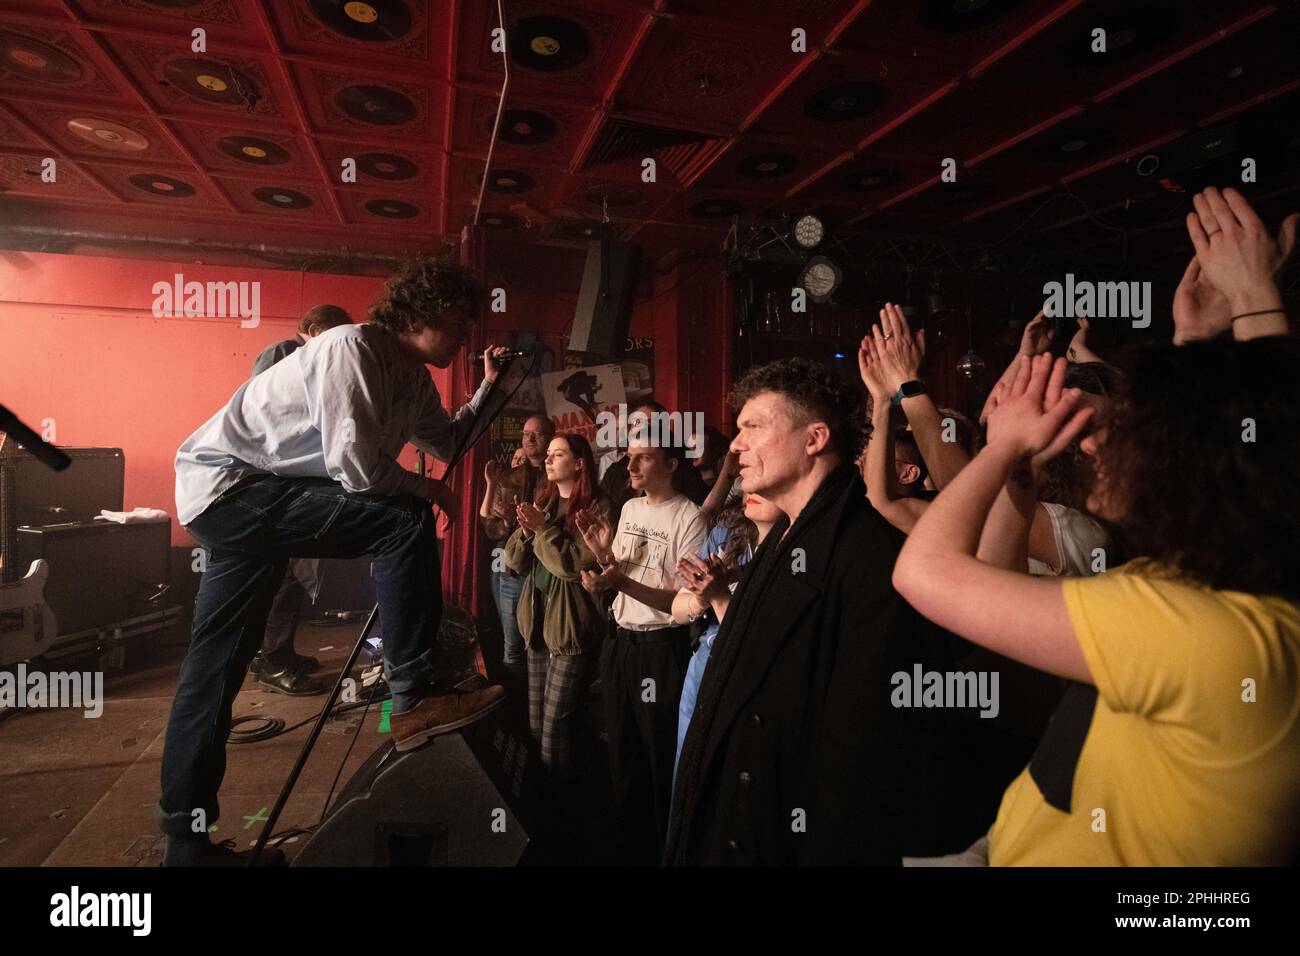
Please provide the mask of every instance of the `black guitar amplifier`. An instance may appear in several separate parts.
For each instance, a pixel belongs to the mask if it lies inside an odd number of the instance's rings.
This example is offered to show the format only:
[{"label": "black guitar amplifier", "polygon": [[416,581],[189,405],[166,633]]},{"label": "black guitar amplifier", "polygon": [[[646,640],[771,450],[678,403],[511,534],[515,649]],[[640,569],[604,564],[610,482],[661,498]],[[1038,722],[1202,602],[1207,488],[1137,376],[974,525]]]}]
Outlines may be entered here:
[{"label": "black guitar amplifier", "polygon": [[45,601],[56,614],[59,637],[91,629],[103,628],[162,610],[166,601],[162,596],[169,583],[169,552],[171,520],[122,523],[105,521],[81,522],[17,528],[15,552],[19,566],[25,569],[38,557],[50,563],[50,576],[45,588]]},{"label": "black guitar amplifier", "polygon": [[73,460],[67,469],[55,472],[13,441],[6,441],[0,449],[0,581],[14,582],[26,573],[27,565],[16,560],[17,530],[20,526],[41,526],[90,521],[103,510],[122,511],[124,498],[124,458],[121,448],[60,447]]}]

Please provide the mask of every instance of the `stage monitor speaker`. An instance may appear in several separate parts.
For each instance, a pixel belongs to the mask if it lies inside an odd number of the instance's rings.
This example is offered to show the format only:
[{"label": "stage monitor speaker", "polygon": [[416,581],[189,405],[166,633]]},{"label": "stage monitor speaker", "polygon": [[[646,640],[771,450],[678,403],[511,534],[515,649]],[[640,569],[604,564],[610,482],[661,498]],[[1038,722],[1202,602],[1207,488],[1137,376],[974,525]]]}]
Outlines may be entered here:
[{"label": "stage monitor speaker", "polygon": [[637,283],[640,249],[635,245],[605,238],[589,242],[582,283],[569,338],[568,350],[583,353],[590,357],[617,361],[624,350],[633,297]]},{"label": "stage monitor speaker", "polygon": [[518,864],[529,842],[526,823],[535,801],[538,761],[530,742],[511,733],[501,711],[459,732],[442,735],[416,750],[400,754],[387,742],[362,765],[341,792],[325,820],[291,862],[293,866],[512,866]]}]

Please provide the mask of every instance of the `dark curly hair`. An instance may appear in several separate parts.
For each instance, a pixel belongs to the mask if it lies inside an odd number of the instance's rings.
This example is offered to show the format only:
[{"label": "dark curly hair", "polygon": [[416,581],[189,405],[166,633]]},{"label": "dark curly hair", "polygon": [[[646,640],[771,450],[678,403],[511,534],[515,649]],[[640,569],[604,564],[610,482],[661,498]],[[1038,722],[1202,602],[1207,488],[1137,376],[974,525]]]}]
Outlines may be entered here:
[{"label": "dark curly hair", "polygon": [[[1108,499],[1120,503],[1119,544],[1128,555],[1156,559],[1187,579],[1210,587],[1300,599],[1300,510],[1295,501],[1300,482],[1300,343],[1288,338],[1263,338],[1244,342],[1199,342],[1148,350],[1141,355],[1119,401],[1102,424],[1107,428],[1098,461]],[[1244,437],[1253,422],[1254,441]]]},{"label": "dark curly hair", "polygon": [[800,356],[775,361],[751,368],[735,383],[729,397],[730,406],[739,411],[748,400],[764,392],[775,392],[788,400],[799,414],[795,427],[801,427],[813,421],[825,422],[830,432],[830,447],[843,461],[852,462],[858,455],[864,439],[862,431],[863,409],[859,395],[848,383],[824,364]]},{"label": "dark curly hair", "polygon": [[483,288],[479,278],[470,270],[448,255],[410,260],[403,264],[395,274],[387,280],[380,297],[369,309],[370,323],[396,334],[419,331],[427,326],[436,328],[444,315],[453,311],[474,319],[478,315]]}]

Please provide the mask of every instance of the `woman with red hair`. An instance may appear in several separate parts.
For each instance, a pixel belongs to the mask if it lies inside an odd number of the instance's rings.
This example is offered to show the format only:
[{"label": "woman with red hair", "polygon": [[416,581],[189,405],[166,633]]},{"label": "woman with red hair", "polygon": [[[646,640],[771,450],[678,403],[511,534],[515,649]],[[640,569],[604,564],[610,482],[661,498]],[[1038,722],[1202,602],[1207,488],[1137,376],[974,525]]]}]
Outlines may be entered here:
[{"label": "woman with red hair", "polygon": [[608,518],[608,501],[598,485],[596,467],[589,443],[579,435],[557,435],[550,441],[545,458],[545,481],[539,488],[535,501],[517,504],[519,527],[505,543],[505,563],[525,577],[516,616],[528,651],[530,729],[541,746],[542,760],[554,782],[572,779],[575,769],[576,725],[605,631],[605,610],[598,598],[583,588],[580,571],[597,568],[597,561],[574,524],[574,516],[585,510]]}]

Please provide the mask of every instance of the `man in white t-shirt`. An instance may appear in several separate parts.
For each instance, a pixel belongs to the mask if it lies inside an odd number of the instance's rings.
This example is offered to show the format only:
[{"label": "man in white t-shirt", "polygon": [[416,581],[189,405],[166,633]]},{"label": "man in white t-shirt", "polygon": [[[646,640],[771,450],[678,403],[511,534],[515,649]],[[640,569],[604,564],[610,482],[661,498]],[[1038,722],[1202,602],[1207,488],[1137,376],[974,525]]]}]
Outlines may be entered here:
[{"label": "man in white t-shirt", "polygon": [[699,508],[679,490],[678,481],[684,461],[684,450],[671,438],[666,447],[656,447],[641,437],[632,439],[627,453],[630,489],[645,496],[630,498],[621,510],[616,531],[603,521],[580,519],[578,523],[603,570],[583,572],[584,586],[594,593],[615,591],[612,611],[617,625],[616,638],[602,661],[602,683],[610,761],[616,800],[622,813],[625,849],[629,862],[655,864],[662,854],[669,816],[679,700],[690,653],[689,628],[674,624],[670,608],[677,592],[676,569],[679,558],[696,553],[707,534]]}]

